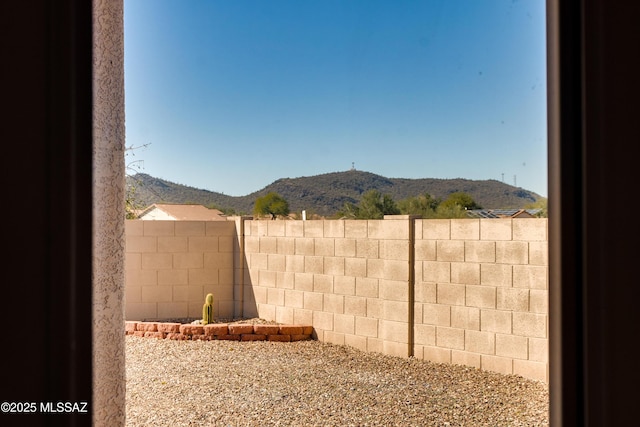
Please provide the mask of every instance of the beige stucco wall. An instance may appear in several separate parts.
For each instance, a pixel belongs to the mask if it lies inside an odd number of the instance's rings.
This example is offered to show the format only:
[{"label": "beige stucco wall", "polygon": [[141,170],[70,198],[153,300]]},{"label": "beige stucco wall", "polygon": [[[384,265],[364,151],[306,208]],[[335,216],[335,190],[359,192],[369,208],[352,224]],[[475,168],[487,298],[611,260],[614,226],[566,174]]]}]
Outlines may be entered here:
[{"label": "beige stucco wall", "polygon": [[125,174],[124,158],[125,144],[124,111],[124,69],[123,0],[94,0],[94,51],[93,170],[94,177],[93,190],[93,338],[93,426],[125,426],[125,354],[123,330],[124,324],[124,217],[125,213],[124,198]]},{"label": "beige stucco wall", "polygon": [[[414,220],[400,215],[382,220],[276,221],[235,219],[219,229],[212,228],[221,222],[197,223],[198,233],[186,235],[185,230],[195,226],[177,222],[127,221],[127,320],[199,317],[204,294],[210,290],[221,304],[218,314],[262,318],[283,323],[311,324],[319,341],[352,346],[364,351],[466,365],[507,374],[515,374],[548,382],[548,248],[546,219],[502,219]],[[196,251],[190,267],[181,264],[189,252],[189,239],[207,235],[218,242],[217,250]],[[189,284],[188,279],[206,276],[219,285]],[[206,256],[217,261],[215,270],[203,270]],[[193,302],[184,301],[185,290],[193,288]]]}]

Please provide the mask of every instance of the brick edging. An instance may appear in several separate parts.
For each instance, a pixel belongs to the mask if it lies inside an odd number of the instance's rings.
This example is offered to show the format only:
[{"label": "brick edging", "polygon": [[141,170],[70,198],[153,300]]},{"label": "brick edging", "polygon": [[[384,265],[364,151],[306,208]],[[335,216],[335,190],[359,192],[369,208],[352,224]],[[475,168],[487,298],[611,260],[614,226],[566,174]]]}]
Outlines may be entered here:
[{"label": "brick edging", "polygon": [[235,324],[217,323],[205,325],[183,324],[179,323],[147,322],[125,321],[125,335],[131,335],[141,337],[152,337],[162,339],[185,340],[221,340],[291,342],[312,339],[313,326],[258,324]]}]

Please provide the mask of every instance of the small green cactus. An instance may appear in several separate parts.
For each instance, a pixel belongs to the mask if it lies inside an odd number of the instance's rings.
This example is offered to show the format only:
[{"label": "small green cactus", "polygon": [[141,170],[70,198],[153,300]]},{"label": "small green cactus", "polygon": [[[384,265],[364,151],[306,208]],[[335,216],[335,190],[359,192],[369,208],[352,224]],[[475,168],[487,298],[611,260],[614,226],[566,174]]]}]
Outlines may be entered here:
[{"label": "small green cactus", "polygon": [[202,324],[205,325],[212,323],[213,323],[213,296],[210,292],[206,297],[205,303],[203,306],[203,315]]}]

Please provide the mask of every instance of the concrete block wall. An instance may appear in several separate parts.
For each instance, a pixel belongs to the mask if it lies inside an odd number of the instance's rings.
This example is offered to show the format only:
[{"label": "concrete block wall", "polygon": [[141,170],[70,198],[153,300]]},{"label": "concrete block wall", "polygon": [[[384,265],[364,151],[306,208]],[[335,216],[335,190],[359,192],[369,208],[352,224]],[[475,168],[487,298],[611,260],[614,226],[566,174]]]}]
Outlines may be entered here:
[{"label": "concrete block wall", "polygon": [[236,224],[232,221],[150,221],[126,220],[125,273],[126,280],[125,303],[125,319],[135,321],[192,318],[200,318],[206,294],[211,292],[214,296],[214,317],[231,318],[234,314],[234,296],[233,292],[234,278],[234,249],[237,245]]},{"label": "concrete block wall", "polygon": [[[390,216],[383,220],[275,221],[246,221],[245,226],[245,254],[247,265],[245,276],[245,310],[253,315],[283,323],[312,324],[319,340],[402,357],[411,356],[436,362],[461,364],[506,374],[515,374],[541,381],[548,381],[548,248],[546,219],[491,219],[413,220],[402,216]],[[410,236],[410,221],[414,221],[413,240]]]},{"label": "concrete block wall", "polygon": [[214,293],[215,317],[259,317],[283,324],[312,325],[316,338],[322,341],[353,346],[364,351],[466,365],[507,374],[516,374],[536,380],[548,381],[548,247],[546,219],[468,219],[432,220],[412,219],[406,216],[391,216],[381,220],[335,220],[289,221],[252,220],[239,217],[227,222],[153,221],[126,221],[126,319],[136,321],[191,317],[199,318],[206,293]]},{"label": "concrete block wall", "polygon": [[312,325],[319,340],[339,344],[346,344],[363,350],[407,357],[409,303],[407,281],[409,270],[409,221],[387,220],[249,221],[245,224],[245,253],[247,262],[245,311],[266,319],[287,323]]},{"label": "concrete block wall", "polygon": [[415,227],[415,318],[414,356],[432,361],[467,365],[507,374],[516,374],[536,380],[548,381],[548,250],[547,219],[464,219],[460,220],[417,220]]}]

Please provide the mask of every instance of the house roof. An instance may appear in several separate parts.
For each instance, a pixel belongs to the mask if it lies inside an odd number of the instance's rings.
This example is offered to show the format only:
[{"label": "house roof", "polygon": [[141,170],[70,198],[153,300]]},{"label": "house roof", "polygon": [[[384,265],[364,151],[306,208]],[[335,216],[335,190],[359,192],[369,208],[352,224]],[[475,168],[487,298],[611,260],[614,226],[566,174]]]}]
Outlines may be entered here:
[{"label": "house roof", "polygon": [[533,218],[542,209],[476,209],[472,210],[467,210],[467,215],[472,218]]},{"label": "house roof", "polygon": [[191,204],[187,205],[177,204],[152,204],[141,212],[138,217],[140,219],[156,219],[159,214],[168,217],[167,219],[182,220],[210,221],[215,220],[226,220],[226,218],[222,212],[216,209],[209,209],[204,206]]}]

